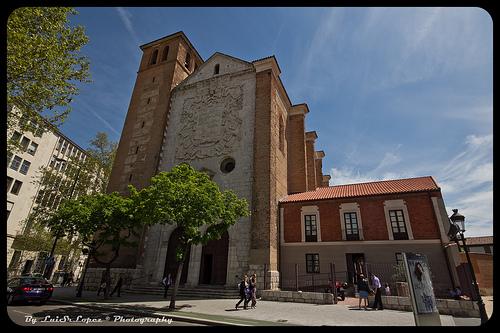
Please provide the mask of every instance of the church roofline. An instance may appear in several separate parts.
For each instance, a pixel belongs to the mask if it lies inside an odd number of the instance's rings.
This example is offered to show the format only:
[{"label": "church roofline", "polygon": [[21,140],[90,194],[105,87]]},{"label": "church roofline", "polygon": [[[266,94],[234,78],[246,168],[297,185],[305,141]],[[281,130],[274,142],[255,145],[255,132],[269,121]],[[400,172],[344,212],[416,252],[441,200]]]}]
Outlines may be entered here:
[{"label": "church roofline", "polygon": [[205,62],[208,62],[209,60],[217,55],[220,55],[228,57],[237,61],[244,62],[245,64],[252,65],[252,63],[236,57],[226,54],[222,52],[217,51],[208,58]]},{"label": "church roofline", "polygon": [[181,37],[182,38],[188,43],[189,47],[193,49],[198,57],[203,63],[204,61],[202,56],[201,58],[201,56],[193,45],[183,31],[179,31],[174,33],[160,38],[150,42],[144,44],[139,46],[141,50],[149,46],[152,46],[152,44],[177,37]]},{"label": "church roofline", "polygon": [[270,55],[272,56],[269,56],[255,60],[252,61],[252,63],[254,63],[258,62],[272,58],[273,58],[276,63],[278,69],[280,73],[282,72],[279,65],[277,60],[275,56],[274,55]]}]

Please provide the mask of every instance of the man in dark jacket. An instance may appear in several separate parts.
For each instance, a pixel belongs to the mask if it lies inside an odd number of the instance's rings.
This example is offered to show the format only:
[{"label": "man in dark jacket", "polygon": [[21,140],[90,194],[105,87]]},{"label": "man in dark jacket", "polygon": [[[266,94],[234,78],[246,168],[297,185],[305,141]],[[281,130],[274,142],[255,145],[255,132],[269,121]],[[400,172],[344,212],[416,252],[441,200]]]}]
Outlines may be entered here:
[{"label": "man in dark jacket", "polygon": [[235,308],[238,309],[238,307],[241,303],[243,300],[244,304],[244,309],[248,308],[247,307],[247,299],[246,290],[248,289],[247,276],[246,274],[245,274],[242,279],[238,286],[239,287],[239,291],[240,299],[236,304]]}]

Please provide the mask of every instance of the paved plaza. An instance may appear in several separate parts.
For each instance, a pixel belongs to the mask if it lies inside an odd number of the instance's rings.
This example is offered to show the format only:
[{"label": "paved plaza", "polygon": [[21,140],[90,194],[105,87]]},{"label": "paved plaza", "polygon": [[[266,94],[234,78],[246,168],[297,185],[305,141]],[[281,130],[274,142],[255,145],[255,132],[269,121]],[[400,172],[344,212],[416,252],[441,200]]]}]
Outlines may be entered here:
[{"label": "paved plaza", "polygon": [[[236,325],[267,325],[344,326],[414,326],[414,320],[412,312],[392,310],[386,309],[382,311],[376,310],[358,310],[357,305],[357,299],[349,298],[335,305],[322,305],[285,302],[259,301],[255,309],[235,309],[236,299],[207,299],[203,300],[185,299],[179,298],[176,303],[178,311],[169,313],[169,315],[194,321],[199,320],[205,324],[221,325],[225,324]],[[122,293],[120,298],[115,296],[105,301],[102,296],[98,297],[95,291],[84,291],[82,298],[75,298],[75,286],[65,288],[56,288],[53,296],[53,300],[85,306],[96,307],[110,307],[124,311],[140,311],[153,315],[163,315],[167,313],[170,298],[165,299],[160,295],[142,295]],[[441,315],[442,326],[474,326],[480,324],[479,318],[458,318],[447,315]],[[485,302],[489,315],[492,315],[492,298],[485,298]]]}]

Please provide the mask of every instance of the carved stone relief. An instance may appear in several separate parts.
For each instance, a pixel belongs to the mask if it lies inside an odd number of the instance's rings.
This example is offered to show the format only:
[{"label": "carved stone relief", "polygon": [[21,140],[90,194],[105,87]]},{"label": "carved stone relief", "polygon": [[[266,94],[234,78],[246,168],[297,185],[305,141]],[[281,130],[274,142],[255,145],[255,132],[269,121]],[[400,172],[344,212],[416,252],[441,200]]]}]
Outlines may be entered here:
[{"label": "carved stone relief", "polygon": [[179,129],[177,135],[178,144],[176,149],[175,158],[183,161],[210,157],[214,157],[230,154],[240,141],[241,137],[241,127],[242,121],[239,113],[243,106],[243,86],[232,87],[220,86],[208,89],[207,93],[203,94],[198,94],[194,97],[186,99],[183,104]]}]

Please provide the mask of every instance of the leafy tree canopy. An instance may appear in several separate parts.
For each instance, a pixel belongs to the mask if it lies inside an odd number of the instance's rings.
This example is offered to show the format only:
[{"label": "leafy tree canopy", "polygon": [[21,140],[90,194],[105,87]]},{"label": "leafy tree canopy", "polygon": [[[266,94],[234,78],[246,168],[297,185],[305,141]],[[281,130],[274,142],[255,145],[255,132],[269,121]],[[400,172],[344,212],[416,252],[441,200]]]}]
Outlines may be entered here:
[{"label": "leafy tree canopy", "polygon": [[[187,164],[183,163],[175,167],[169,172],[162,172],[152,178],[150,186],[142,190],[135,196],[139,210],[142,211],[140,215],[145,224],[173,224],[182,229],[181,240],[183,244],[205,244],[211,240],[220,238],[223,233],[241,217],[249,216],[248,204],[245,199],[239,199],[234,192],[229,190],[221,191],[218,186],[206,173],[197,171]],[[201,230],[202,225],[207,227],[205,231]]]},{"label": "leafy tree canopy", "polygon": [[[68,16],[78,14],[73,8],[63,7],[23,7],[15,10],[10,14],[7,24],[7,101],[10,106],[16,105],[30,119],[38,119],[42,117],[42,112],[46,112],[43,117],[55,126],[62,123],[71,110],[70,104],[72,97],[78,94],[77,82],[89,82],[89,62],[87,57],[80,55],[79,51],[89,41],[82,26],[70,27]],[[19,123],[17,113],[8,111],[8,128]],[[21,131],[26,131],[28,125],[21,122]]]}]

